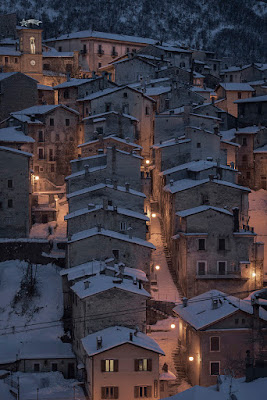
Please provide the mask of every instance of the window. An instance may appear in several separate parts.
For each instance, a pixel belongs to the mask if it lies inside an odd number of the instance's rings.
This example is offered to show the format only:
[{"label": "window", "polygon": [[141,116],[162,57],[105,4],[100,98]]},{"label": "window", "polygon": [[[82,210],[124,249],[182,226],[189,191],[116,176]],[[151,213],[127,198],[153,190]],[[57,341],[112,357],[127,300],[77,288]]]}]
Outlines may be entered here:
[{"label": "window", "polygon": [[165,101],[165,108],[168,109],[169,109],[170,105],[170,99],[166,98]]},{"label": "window", "polygon": [[34,363],[34,372],[40,372],[40,364],[38,363]]},{"label": "window", "polygon": [[13,188],[13,180],[9,179],[11,180],[8,180],[8,188]]},{"label": "window", "polygon": [[0,203],[0,210],[3,209],[3,205],[1,200]]},{"label": "window", "polygon": [[198,239],[198,250],[205,250],[206,244],[206,239]]},{"label": "window", "polygon": [[98,68],[101,68],[102,67],[102,63],[99,62],[98,64]]},{"label": "window", "polygon": [[105,103],[105,112],[110,112],[111,110],[111,103]]},{"label": "window", "polygon": [[214,376],[215,375],[219,375],[220,373],[220,362],[218,361],[216,362],[210,362],[210,375]]},{"label": "window", "polygon": [[116,48],[114,45],[112,48],[112,54],[113,56],[117,56],[119,54],[116,52]]},{"label": "window", "polygon": [[43,131],[39,131],[38,134],[38,142],[44,142],[44,132]]},{"label": "window", "polygon": [[59,46],[58,49],[59,52],[62,52],[62,46]]},{"label": "window", "polygon": [[124,98],[128,98],[128,93],[126,92],[124,92],[123,95]]},{"label": "window", "polygon": [[53,164],[51,164],[50,168],[50,172],[53,173],[55,172],[55,165]]},{"label": "window", "polygon": [[242,95],[241,92],[238,92],[238,99],[241,99]]},{"label": "window", "polygon": [[242,319],[242,324],[244,325],[246,321],[244,320],[246,319]]},{"label": "window", "polygon": [[145,113],[146,115],[150,115],[149,108],[147,105],[145,108]]},{"label": "window", "polygon": [[101,360],[101,372],[118,372],[118,360],[111,359],[107,359],[105,360]]},{"label": "window", "polygon": [[71,73],[72,71],[72,64],[66,64],[66,72]]},{"label": "window", "polygon": [[235,325],[238,325],[239,323],[239,319],[237,317],[235,320]]},{"label": "window", "polygon": [[247,155],[243,155],[242,157],[242,161],[243,163],[247,163],[248,160]]},{"label": "window", "polygon": [[8,208],[13,208],[13,200],[12,199],[8,199]]},{"label": "window", "polygon": [[112,250],[114,258],[117,259],[119,258],[119,250]]},{"label": "window", "polygon": [[68,99],[69,97],[69,90],[67,89],[65,89],[63,95],[64,99]]},{"label": "window", "polygon": [[97,126],[96,131],[98,135],[103,134],[103,127],[98,127]]},{"label": "window", "polygon": [[120,231],[126,231],[127,227],[127,222],[120,222]]},{"label": "window", "polygon": [[39,148],[38,151],[38,158],[40,159],[44,159],[44,149],[43,148]]},{"label": "window", "polygon": [[245,137],[243,138],[242,139],[242,144],[243,146],[247,146],[247,138]]},{"label": "window", "polygon": [[150,398],[152,395],[152,386],[135,386],[134,389],[134,397],[137,398]]},{"label": "window", "polygon": [[43,69],[46,70],[50,70],[50,64],[46,64],[48,63],[44,64],[43,65]]},{"label": "window", "polygon": [[220,338],[216,336],[217,337],[210,337],[210,351],[215,352],[221,351],[220,350]]},{"label": "window", "polygon": [[15,63],[18,63],[18,58],[15,57]]},{"label": "window", "polygon": [[197,264],[197,274],[200,275],[205,275],[206,273],[206,268],[207,266],[206,261],[198,261]]},{"label": "window", "polygon": [[129,106],[130,105],[127,104],[123,105],[123,106],[122,110],[123,114],[129,114]]},{"label": "window", "polygon": [[54,126],[54,118],[50,118],[50,123],[49,121],[50,126]]},{"label": "window", "polygon": [[233,75],[230,75],[230,82],[233,82]]},{"label": "window", "polygon": [[217,264],[217,271],[219,275],[226,275],[227,267],[227,262],[225,261],[218,261]]},{"label": "window", "polygon": [[225,239],[223,238],[219,238],[219,244],[218,242],[219,248],[219,250],[225,250]]},{"label": "window", "polygon": [[106,387],[101,387],[101,399],[118,399],[119,397],[119,388],[114,386],[108,386]]},{"label": "window", "polygon": [[9,59],[7,58],[9,57],[5,57],[5,64],[8,64]]},{"label": "window", "polygon": [[35,54],[35,39],[34,37],[30,37],[30,48],[31,54]]},{"label": "window", "polygon": [[57,363],[52,363],[51,366],[51,371],[56,372],[58,370],[58,366]]},{"label": "window", "polygon": [[216,71],[217,69],[217,65],[215,64],[213,64],[213,70]]},{"label": "window", "polygon": [[50,148],[49,151],[49,161],[54,161],[54,152],[52,148]]},{"label": "window", "polygon": [[201,148],[201,143],[199,141],[197,144],[197,148]]},{"label": "window", "polygon": [[134,364],[135,368],[135,371],[152,371],[152,359],[148,359],[144,358],[145,359],[135,359]]},{"label": "window", "polygon": [[250,171],[247,171],[246,174],[246,179],[250,179],[251,178],[251,174]]},{"label": "window", "polygon": [[65,119],[65,122],[66,126],[70,126],[70,119]]},{"label": "window", "polygon": [[87,50],[86,44],[83,44],[83,52],[84,54],[88,51]]},{"label": "window", "polygon": [[126,49],[126,53],[129,53],[130,52],[130,48],[128,46]]}]

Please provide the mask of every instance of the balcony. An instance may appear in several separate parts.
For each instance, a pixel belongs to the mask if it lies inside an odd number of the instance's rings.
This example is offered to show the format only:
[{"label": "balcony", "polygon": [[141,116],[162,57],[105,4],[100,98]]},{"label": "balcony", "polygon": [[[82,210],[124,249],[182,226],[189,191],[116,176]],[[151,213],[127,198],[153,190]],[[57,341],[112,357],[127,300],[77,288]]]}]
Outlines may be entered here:
[{"label": "balcony", "polygon": [[98,49],[98,53],[97,51],[98,56],[102,56],[104,54],[104,50],[100,49]]},{"label": "balcony", "polygon": [[250,278],[245,276],[244,275],[240,273],[242,272],[239,270],[228,270],[223,274],[215,273],[215,274],[210,272],[202,275],[196,275],[196,279],[199,280],[226,279],[226,280],[231,279],[242,280],[246,280]]},{"label": "balcony", "polygon": [[117,57],[118,56],[118,52],[116,51],[112,51],[111,55],[113,56],[111,57]]}]

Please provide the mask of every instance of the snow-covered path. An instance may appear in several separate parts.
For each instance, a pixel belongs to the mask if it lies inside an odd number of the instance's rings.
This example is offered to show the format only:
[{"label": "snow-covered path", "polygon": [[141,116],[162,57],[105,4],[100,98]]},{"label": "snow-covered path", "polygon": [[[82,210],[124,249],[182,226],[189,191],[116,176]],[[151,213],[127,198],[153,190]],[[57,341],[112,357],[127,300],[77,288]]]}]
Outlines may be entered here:
[{"label": "snow-covered path", "polygon": [[168,267],[164,251],[161,235],[161,230],[160,223],[158,215],[156,218],[151,218],[151,236],[150,241],[155,245],[156,249],[152,254],[152,260],[154,267],[158,265],[160,266],[159,271],[155,270],[154,274],[155,275],[151,278],[157,280],[157,284],[158,292],[151,292],[153,298],[156,300],[175,302],[180,301],[180,297],[177,289],[173,281],[170,273]]}]

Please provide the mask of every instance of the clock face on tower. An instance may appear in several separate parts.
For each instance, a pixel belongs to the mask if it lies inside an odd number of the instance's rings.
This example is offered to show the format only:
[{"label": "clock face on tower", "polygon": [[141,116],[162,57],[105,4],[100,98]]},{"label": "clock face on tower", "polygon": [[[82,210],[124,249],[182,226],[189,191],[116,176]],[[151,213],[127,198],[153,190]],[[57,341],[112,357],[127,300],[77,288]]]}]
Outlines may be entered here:
[{"label": "clock face on tower", "polygon": [[36,63],[35,60],[31,60],[30,63],[32,66],[35,66]]}]

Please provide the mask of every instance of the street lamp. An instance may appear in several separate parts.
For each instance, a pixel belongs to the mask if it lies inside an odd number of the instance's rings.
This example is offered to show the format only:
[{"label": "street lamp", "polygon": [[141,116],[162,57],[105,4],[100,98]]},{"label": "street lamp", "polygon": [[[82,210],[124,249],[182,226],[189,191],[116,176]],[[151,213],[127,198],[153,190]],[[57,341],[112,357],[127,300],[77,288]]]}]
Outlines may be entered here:
[{"label": "street lamp", "polygon": [[189,356],[189,358],[188,358],[190,362],[193,362],[194,361],[194,357],[193,356]]},{"label": "street lamp", "polygon": [[256,277],[256,272],[252,272],[252,276],[253,278]]},{"label": "street lamp", "polygon": [[147,158],[145,162],[148,166],[150,164],[150,160],[148,159]]},{"label": "street lamp", "polygon": [[156,270],[160,270],[160,266],[158,265],[156,265],[155,268]]},{"label": "street lamp", "polygon": [[152,218],[154,218],[156,217],[156,213],[152,213],[151,217],[152,215]]},{"label": "street lamp", "polygon": [[171,329],[175,329],[176,326],[173,322],[171,325]]},{"label": "street lamp", "polygon": [[35,176],[34,174],[34,180],[37,181],[40,179],[39,176]]}]

